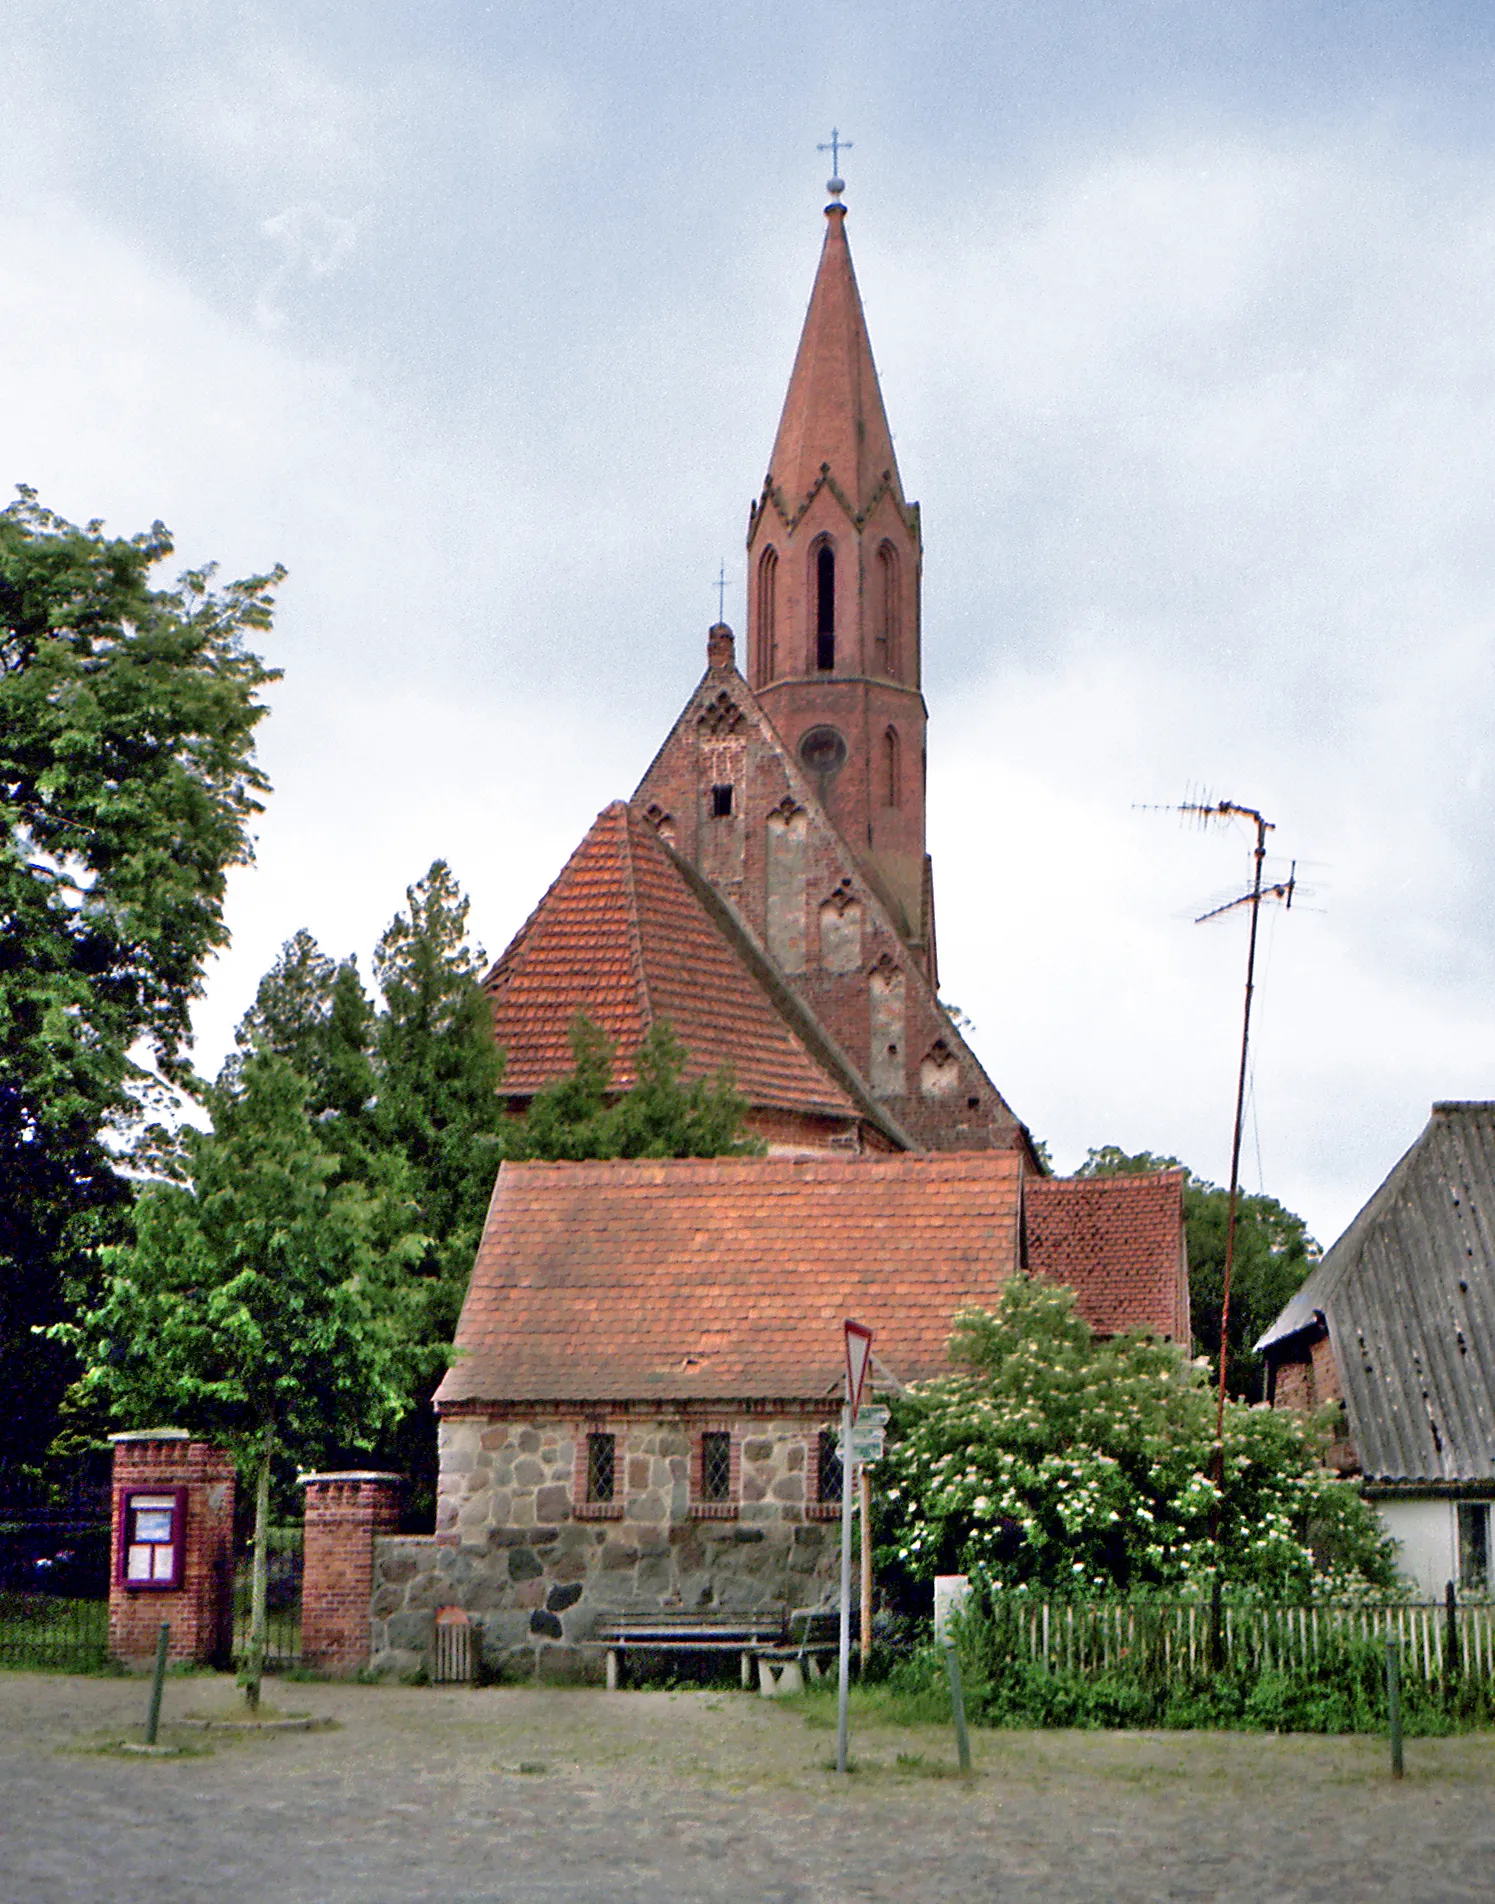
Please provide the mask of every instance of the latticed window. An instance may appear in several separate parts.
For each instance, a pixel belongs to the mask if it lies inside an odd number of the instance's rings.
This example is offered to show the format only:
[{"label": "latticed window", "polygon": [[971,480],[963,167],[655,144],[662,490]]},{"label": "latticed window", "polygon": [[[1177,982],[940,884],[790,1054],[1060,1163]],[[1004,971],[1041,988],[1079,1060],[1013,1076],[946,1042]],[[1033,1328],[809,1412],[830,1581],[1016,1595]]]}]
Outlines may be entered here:
[{"label": "latticed window", "polygon": [[613,1502],[615,1495],[616,1467],[616,1438],[611,1432],[591,1432],[587,1438],[587,1467],[586,1498],[589,1503],[603,1504]]},{"label": "latticed window", "polygon": [[819,1434],[817,1456],[817,1498],[820,1503],[840,1503],[843,1486],[843,1472],[836,1431],[824,1428]]},{"label": "latticed window", "polygon": [[706,1502],[728,1502],[731,1497],[731,1436],[729,1432],[714,1431],[703,1433],[701,1440],[701,1498]]}]

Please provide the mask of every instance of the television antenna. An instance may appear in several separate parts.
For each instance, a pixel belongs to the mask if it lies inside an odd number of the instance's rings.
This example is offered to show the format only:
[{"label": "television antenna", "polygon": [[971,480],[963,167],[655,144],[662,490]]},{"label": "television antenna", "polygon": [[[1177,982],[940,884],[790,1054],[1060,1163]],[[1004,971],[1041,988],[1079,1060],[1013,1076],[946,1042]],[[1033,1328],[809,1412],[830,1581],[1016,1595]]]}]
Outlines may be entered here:
[{"label": "television antenna", "polygon": [[1241,1155],[1260,911],[1264,901],[1275,901],[1290,909],[1297,889],[1296,860],[1285,880],[1267,882],[1264,876],[1267,835],[1276,828],[1258,809],[1230,800],[1189,799],[1171,810],[1193,817],[1201,827],[1244,819],[1255,829],[1252,885],[1245,893],[1212,907],[1194,919],[1198,925],[1248,906],[1250,913],[1240,1055],[1235,1104],[1228,1203],[1226,1250],[1222,1281],[1216,1433],[1217,1479],[1223,1493],[1224,1474],[1224,1418],[1226,1394],[1227,1334],[1238,1215]]}]

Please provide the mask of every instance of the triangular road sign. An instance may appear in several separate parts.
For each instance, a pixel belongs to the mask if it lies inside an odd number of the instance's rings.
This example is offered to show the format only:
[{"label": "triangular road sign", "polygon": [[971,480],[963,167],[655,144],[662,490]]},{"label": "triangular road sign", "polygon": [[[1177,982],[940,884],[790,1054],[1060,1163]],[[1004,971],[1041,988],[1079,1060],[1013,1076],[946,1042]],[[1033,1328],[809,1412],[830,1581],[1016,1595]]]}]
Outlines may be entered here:
[{"label": "triangular road sign", "polygon": [[871,1328],[849,1319],[844,1323],[846,1360],[847,1400],[854,1419],[861,1402],[862,1389],[870,1360],[873,1333]]}]

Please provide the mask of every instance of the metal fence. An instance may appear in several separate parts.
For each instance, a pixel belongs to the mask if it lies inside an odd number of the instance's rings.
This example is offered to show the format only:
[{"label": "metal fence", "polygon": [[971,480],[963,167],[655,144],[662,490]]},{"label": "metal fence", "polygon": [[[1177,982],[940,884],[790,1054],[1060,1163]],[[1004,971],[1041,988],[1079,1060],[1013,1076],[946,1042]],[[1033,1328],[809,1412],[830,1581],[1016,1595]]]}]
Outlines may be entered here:
[{"label": "metal fence", "polygon": [[1404,1672],[1432,1681],[1446,1676],[1451,1650],[1456,1671],[1464,1677],[1495,1678],[1495,1604],[1398,1603],[1212,1605],[1208,1602],[1041,1602],[1009,1598],[993,1602],[993,1613],[1027,1656],[1052,1668],[1087,1674],[1118,1670],[1168,1678],[1195,1677],[1218,1667],[1263,1671],[1308,1667],[1329,1648],[1349,1642],[1399,1640]]},{"label": "metal fence", "polygon": [[[300,1528],[271,1528],[267,1568],[267,1632],[265,1664],[269,1671],[286,1670],[301,1663],[301,1605],[302,1545]],[[236,1565],[233,1601],[233,1656],[236,1664],[245,1661],[249,1648],[251,1585],[251,1559],[246,1555]]]},{"label": "metal fence", "polygon": [[99,1670],[108,1662],[108,1601],[65,1598],[50,1594],[0,1590],[0,1667],[80,1671]]}]

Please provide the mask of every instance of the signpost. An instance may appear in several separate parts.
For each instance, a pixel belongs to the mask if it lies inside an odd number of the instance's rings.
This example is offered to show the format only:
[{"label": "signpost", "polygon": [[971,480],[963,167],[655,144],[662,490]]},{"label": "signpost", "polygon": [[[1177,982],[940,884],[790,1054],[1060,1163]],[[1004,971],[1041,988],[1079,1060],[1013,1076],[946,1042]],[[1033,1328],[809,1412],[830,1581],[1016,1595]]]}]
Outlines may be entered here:
[{"label": "signpost", "polygon": [[855,1426],[871,1354],[872,1330],[848,1318],[844,1325],[846,1364],[846,1392],[842,1410],[841,1440],[842,1458],[841,1553],[839,1638],[837,1772],[845,1775],[848,1769],[851,1548],[851,1515],[853,1476],[857,1460]]}]

